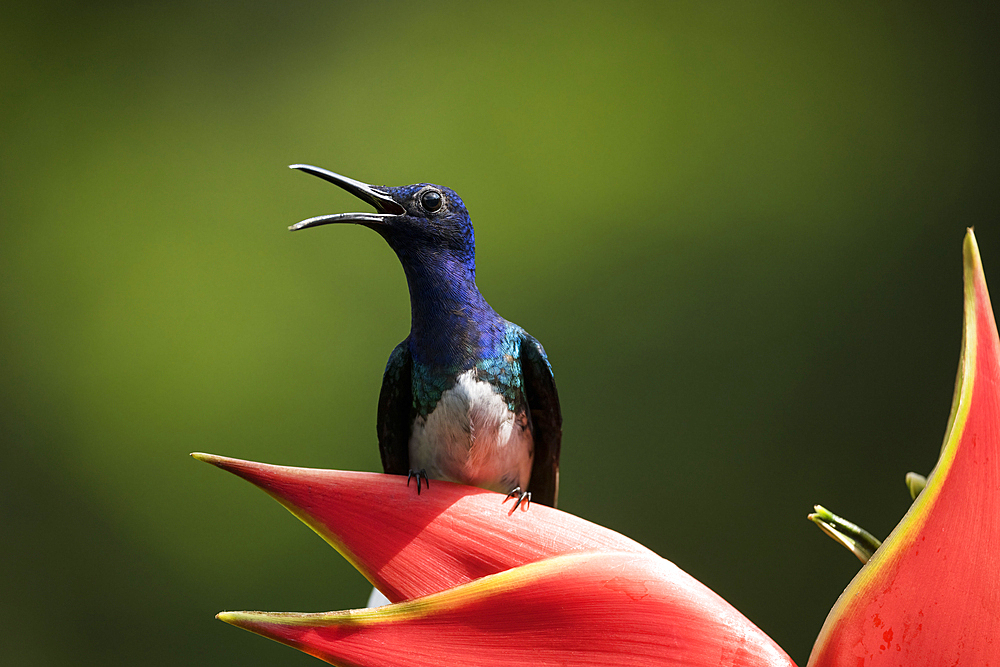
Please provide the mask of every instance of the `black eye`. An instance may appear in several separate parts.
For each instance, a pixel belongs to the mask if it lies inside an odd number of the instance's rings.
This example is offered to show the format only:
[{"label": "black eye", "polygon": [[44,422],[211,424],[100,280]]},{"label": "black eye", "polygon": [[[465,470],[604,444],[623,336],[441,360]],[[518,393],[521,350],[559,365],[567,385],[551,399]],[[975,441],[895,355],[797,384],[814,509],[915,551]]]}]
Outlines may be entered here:
[{"label": "black eye", "polygon": [[421,197],[421,203],[424,209],[430,212],[434,212],[441,208],[443,201],[440,193],[432,190],[428,190]]}]

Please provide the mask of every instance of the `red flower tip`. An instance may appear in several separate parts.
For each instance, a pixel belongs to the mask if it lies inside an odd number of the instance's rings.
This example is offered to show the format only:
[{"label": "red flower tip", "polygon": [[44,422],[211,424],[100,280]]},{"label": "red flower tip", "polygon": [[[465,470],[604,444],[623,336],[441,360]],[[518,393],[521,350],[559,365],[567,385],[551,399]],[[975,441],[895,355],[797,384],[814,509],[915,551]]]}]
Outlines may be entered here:
[{"label": "red flower tip", "polygon": [[556,555],[595,550],[653,554],[648,549],[618,533],[559,510],[537,504],[509,516],[502,494],[437,480],[419,496],[402,476],[291,467],[264,464],[196,452],[193,457],[228,471],[263,489],[333,546],[394,603],[433,593],[491,574]]}]

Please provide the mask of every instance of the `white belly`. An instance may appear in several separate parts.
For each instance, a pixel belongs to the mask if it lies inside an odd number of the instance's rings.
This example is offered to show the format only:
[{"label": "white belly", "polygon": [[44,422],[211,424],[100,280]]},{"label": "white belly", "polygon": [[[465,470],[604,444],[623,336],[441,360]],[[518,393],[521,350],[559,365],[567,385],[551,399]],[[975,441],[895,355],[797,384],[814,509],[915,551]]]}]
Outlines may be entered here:
[{"label": "white belly", "polygon": [[443,393],[432,413],[415,421],[409,443],[410,467],[415,470],[424,468],[429,478],[458,482],[506,493],[519,486],[525,491],[530,477],[533,454],[533,443],[527,413],[513,413],[489,383],[476,379],[474,369],[459,376],[455,386]]}]

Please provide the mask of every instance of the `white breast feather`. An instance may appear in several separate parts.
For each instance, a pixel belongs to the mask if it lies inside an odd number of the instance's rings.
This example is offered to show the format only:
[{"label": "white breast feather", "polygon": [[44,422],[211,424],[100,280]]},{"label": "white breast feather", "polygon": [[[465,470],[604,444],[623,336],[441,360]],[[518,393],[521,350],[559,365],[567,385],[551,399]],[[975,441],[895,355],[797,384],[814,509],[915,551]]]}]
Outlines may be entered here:
[{"label": "white breast feather", "polygon": [[517,486],[526,489],[530,476],[533,451],[532,438],[526,413],[516,414],[509,409],[505,401],[488,382],[477,380],[474,369],[460,375],[455,386],[444,392],[431,414],[416,421],[409,443],[410,468],[425,469],[429,478],[444,479],[507,493]]}]

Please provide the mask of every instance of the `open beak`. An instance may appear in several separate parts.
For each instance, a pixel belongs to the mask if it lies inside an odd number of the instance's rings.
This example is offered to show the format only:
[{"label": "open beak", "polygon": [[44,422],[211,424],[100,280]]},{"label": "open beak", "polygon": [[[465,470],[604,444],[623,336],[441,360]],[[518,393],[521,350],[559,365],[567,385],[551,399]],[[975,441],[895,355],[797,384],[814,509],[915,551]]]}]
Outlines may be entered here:
[{"label": "open beak", "polygon": [[404,214],[406,210],[388,194],[379,190],[368,184],[314,166],[302,164],[295,164],[290,167],[316,176],[334,184],[370,204],[376,209],[377,213],[344,213],[319,216],[300,221],[288,228],[293,231],[332,223],[349,223],[367,225],[381,225],[388,219]]}]

